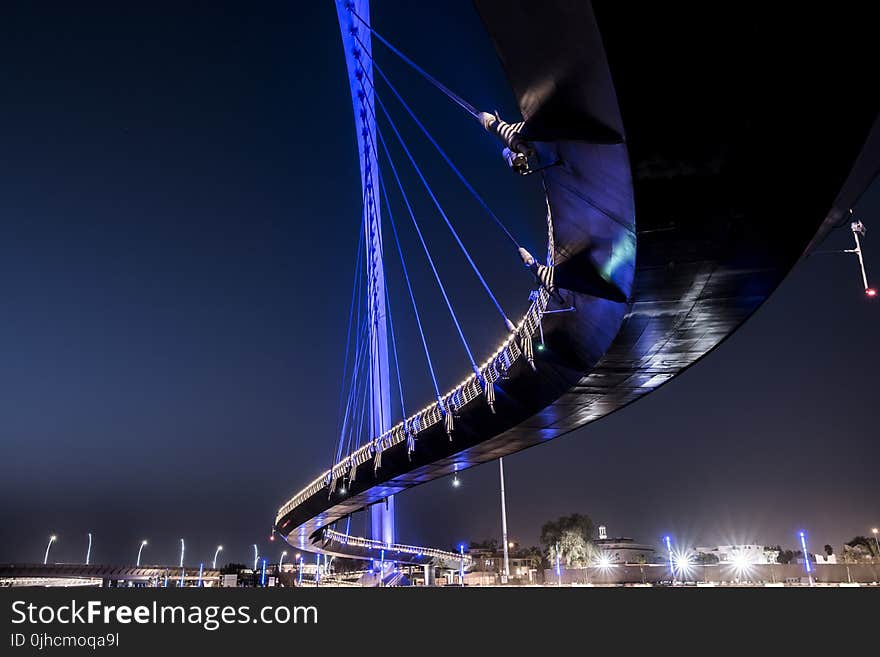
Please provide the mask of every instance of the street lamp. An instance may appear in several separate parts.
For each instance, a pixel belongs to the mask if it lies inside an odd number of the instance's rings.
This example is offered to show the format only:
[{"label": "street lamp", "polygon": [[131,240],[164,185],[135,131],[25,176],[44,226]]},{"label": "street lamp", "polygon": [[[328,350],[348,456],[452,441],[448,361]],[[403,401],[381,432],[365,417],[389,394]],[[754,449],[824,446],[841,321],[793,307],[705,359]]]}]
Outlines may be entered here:
[{"label": "street lamp", "polygon": [[212,569],[216,569],[217,555],[218,557],[219,552],[223,549],[222,545],[218,545],[215,551],[215,552],[212,563]]},{"label": "street lamp", "polygon": [[57,535],[51,535],[45,552],[44,559],[44,565],[46,565],[48,561],[48,556],[51,545],[57,540]]},{"label": "street lamp", "polygon": [[878,558],[880,558],[880,541],[878,541],[878,532],[880,532],[877,527],[872,528],[872,530],[875,540],[875,544],[877,545],[878,553]]},{"label": "street lamp", "polygon": [[508,582],[509,574],[509,547],[512,547],[512,543],[508,545],[506,504],[505,493],[505,486],[503,462],[503,458],[499,458],[500,487],[501,503],[502,527],[503,559],[503,566],[502,583],[505,584]]},{"label": "street lamp", "polygon": [[92,544],[92,534],[88,532],[88,545],[85,563],[85,565],[89,565],[90,561],[90,555]]},{"label": "street lamp", "polygon": [[180,539],[181,548],[180,557],[180,561],[179,565],[182,570],[184,564],[184,560],[185,544],[183,538]]},{"label": "street lamp", "polygon": [[806,544],[805,532],[800,530],[799,535],[800,541],[802,546],[802,550],[804,558],[805,569],[808,576],[810,586],[814,585],[813,584],[812,567],[810,562],[809,555]]},{"label": "street lamp", "polygon": [[281,572],[281,568],[283,564],[283,560],[286,555],[287,555],[287,551],[282,551],[281,554],[278,567],[279,573]]},{"label": "street lamp", "polygon": [[258,549],[256,544],[253,544],[254,554],[254,563],[253,570],[255,571],[257,570],[258,558]]},{"label": "street lamp", "polygon": [[141,558],[141,554],[144,547],[148,544],[148,540],[142,540],[140,544],[139,549],[137,555],[136,566],[138,567],[140,566]]},{"label": "street lamp", "polygon": [[668,535],[664,537],[664,541],[667,549],[669,564],[670,574],[672,579],[672,583],[675,584],[675,575],[674,562],[672,550],[671,545],[671,537]]}]

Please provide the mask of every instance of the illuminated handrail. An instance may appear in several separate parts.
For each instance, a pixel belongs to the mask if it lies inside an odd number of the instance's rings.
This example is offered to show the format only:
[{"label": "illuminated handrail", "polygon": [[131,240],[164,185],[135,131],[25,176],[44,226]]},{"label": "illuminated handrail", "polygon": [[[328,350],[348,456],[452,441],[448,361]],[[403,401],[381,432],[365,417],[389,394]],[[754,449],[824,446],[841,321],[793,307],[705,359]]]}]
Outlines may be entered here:
[{"label": "illuminated handrail", "polygon": [[[415,434],[444,420],[439,400],[397,424],[376,439],[367,443],[321,474],[295,495],[279,509],[276,518],[276,526],[285,515],[349,471],[367,462],[373,457],[375,445],[382,451],[407,440],[407,428]],[[503,376],[498,370],[506,371],[523,354],[515,338],[530,339],[537,332],[550,297],[544,288],[539,288],[530,307],[514,333],[510,334],[498,350],[479,368],[481,377],[491,385]],[[459,409],[476,399],[484,392],[475,372],[443,397],[443,405],[451,411]]]},{"label": "illuminated handrail", "polygon": [[466,563],[470,563],[474,560],[471,556],[457,552],[442,550],[434,548],[423,547],[400,544],[388,544],[378,541],[361,537],[347,535],[328,528],[323,531],[324,537],[337,541],[346,545],[350,545],[372,549],[431,557],[446,560],[462,560]]}]

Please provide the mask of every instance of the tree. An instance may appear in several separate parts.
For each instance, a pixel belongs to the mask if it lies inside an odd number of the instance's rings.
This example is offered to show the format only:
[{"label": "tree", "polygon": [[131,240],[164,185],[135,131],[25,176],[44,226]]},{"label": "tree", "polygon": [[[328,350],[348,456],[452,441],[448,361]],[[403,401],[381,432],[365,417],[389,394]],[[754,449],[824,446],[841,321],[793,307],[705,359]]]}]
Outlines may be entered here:
[{"label": "tree", "polygon": [[245,564],[237,563],[228,563],[220,569],[220,574],[238,574],[242,571],[248,568]]},{"label": "tree", "polygon": [[777,559],[777,563],[782,564],[788,564],[792,562],[795,558],[795,553],[791,550],[784,550],[780,545],[775,548],[778,552]]},{"label": "tree", "polygon": [[865,552],[868,556],[875,557],[880,556],[877,553],[877,547],[875,541],[864,536],[856,536],[845,544],[851,548],[855,548],[856,552]]},{"label": "tree", "polygon": [[694,556],[693,560],[695,564],[700,565],[714,564],[719,562],[718,556],[714,554],[705,552],[698,552]]},{"label": "tree", "polygon": [[824,547],[825,554],[829,556],[833,555],[833,548],[831,545],[827,544]]},{"label": "tree", "polygon": [[547,522],[542,526],[540,538],[540,542],[544,550],[544,554],[549,554],[550,548],[560,541],[564,532],[568,531],[572,531],[582,537],[585,543],[591,544],[593,533],[593,523],[589,516],[575,513],[568,516],[564,516]]},{"label": "tree", "polygon": [[475,550],[473,549],[485,550],[493,553],[498,551],[498,541],[495,537],[491,539],[487,539],[479,542],[471,542],[468,549]]},{"label": "tree", "polygon": [[567,567],[579,567],[587,565],[591,559],[593,550],[591,545],[577,529],[564,529],[561,534],[558,541],[551,545],[548,552],[551,563],[555,565],[557,558],[557,547],[559,552],[559,562]]}]

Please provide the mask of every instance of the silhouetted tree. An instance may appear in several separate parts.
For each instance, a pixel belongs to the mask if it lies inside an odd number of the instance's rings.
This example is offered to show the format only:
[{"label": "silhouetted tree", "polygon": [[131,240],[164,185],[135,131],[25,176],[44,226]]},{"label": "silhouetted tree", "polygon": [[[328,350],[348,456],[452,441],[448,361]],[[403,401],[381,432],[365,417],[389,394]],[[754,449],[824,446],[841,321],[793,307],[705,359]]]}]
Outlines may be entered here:
[{"label": "silhouetted tree", "polygon": [[829,556],[833,555],[833,548],[831,545],[827,544],[824,547],[825,554]]},{"label": "silhouetted tree", "polygon": [[546,522],[541,528],[540,542],[543,548],[545,554],[549,554],[550,548],[560,541],[563,535],[566,531],[570,531],[581,536],[585,544],[591,545],[593,534],[593,521],[586,515],[576,513],[568,516],[564,516],[554,520]]},{"label": "silhouetted tree", "polygon": [[249,568],[243,564],[237,563],[228,563],[220,569],[220,574],[239,574],[244,569]]}]

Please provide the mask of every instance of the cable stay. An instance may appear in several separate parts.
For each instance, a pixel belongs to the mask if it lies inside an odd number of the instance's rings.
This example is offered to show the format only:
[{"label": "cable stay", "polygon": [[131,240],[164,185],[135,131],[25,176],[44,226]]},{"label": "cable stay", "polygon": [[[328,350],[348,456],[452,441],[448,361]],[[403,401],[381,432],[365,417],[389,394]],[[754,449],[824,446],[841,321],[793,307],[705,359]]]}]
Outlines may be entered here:
[{"label": "cable stay", "polygon": [[[372,28],[354,9],[353,3],[348,3],[346,7],[354,17],[382,43],[407,64],[450,99],[467,112],[474,118],[479,118],[479,113],[474,106],[452,91],[440,82],[403,53]],[[352,28],[352,35],[360,44],[360,40],[357,35],[357,28]]]},{"label": "cable stay", "polygon": [[396,125],[393,121],[385,105],[378,94],[373,94],[404,152],[409,160],[424,187],[449,230],[493,304],[501,315],[506,328],[511,332],[515,331],[515,327],[509,319],[492,291],[451,222],[418,164],[410,151]]},{"label": "cable stay", "polygon": [[[486,131],[498,138],[505,146],[502,153],[511,168],[516,172],[524,176],[539,172],[547,168],[561,164],[559,160],[542,166],[534,161],[536,157],[536,151],[530,143],[521,137],[520,133],[524,125],[523,121],[511,124],[503,121],[496,110],[495,114],[478,110],[470,103],[441,83],[386,39],[354,11],[353,5],[349,4],[348,9],[378,40],[415,71],[478,121]],[[357,28],[351,28],[351,35],[359,42],[363,50],[367,51],[357,34]],[[373,54],[366,52],[372,58]]]},{"label": "cable stay", "polygon": [[[488,205],[486,202],[451,159],[402,96],[378,64],[357,37],[356,38],[371,61],[372,67],[379,75],[421,131],[438,152],[449,167],[468,191],[517,249],[522,247],[507,227]],[[482,111],[479,118],[485,127],[488,121],[494,121],[494,117]],[[519,133],[513,132],[518,137]]]},{"label": "cable stay", "polygon": [[[438,274],[423,237],[391,156],[373,113],[372,117],[376,128],[376,132],[405,202],[409,213],[447,305],[478,380],[483,387],[490,408],[494,411],[494,386],[485,379],[477,366]],[[506,328],[512,333],[517,330],[507,317],[492,293],[451,223],[408,149],[396,127],[391,120],[386,108],[373,87],[373,98],[378,102],[415,170],[444,220],[485,289],[504,319]],[[443,411],[447,430],[451,437],[453,426],[452,414],[446,412],[446,405],[440,396],[435,377],[435,387],[438,393],[438,403]],[[361,89],[360,94],[362,103],[367,94],[362,74],[357,76]],[[380,175],[380,183],[384,183]]]}]

